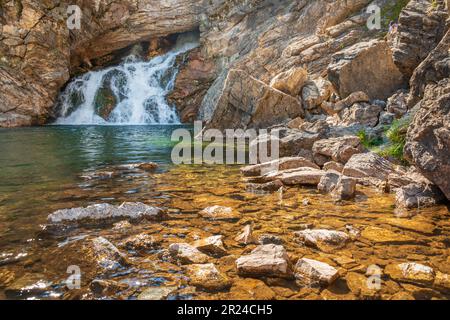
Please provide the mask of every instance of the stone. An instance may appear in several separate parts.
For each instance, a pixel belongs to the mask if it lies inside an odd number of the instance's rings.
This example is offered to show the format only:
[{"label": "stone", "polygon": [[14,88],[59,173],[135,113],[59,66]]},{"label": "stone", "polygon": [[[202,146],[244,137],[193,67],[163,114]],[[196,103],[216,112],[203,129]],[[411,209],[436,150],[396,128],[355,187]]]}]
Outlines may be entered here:
[{"label": "stone", "polygon": [[15,278],[15,273],[4,268],[0,272],[0,288],[3,288],[7,286],[13,282]]},{"label": "stone", "polygon": [[296,68],[292,68],[287,71],[281,73],[274,77],[270,83],[270,86],[275,89],[279,90],[287,94],[295,97],[300,93],[307,79],[308,75],[307,71],[300,67]]},{"label": "stone", "polygon": [[249,244],[253,244],[258,243],[253,235],[253,228],[251,224],[248,224],[243,228],[242,233],[237,236],[234,240],[240,244],[246,245]]},{"label": "stone", "polygon": [[342,175],[338,181],[336,185],[336,186],[331,193],[333,199],[337,201],[347,200],[351,200],[355,197],[356,189],[356,180],[350,177],[347,177]]},{"label": "stone", "polygon": [[436,274],[433,286],[434,287],[438,290],[441,291],[446,292],[450,292],[450,275],[437,271]]},{"label": "stone", "polygon": [[344,165],[338,162],[332,161],[328,161],[330,162],[325,163],[323,167],[323,170],[326,171],[335,171],[341,173],[342,173],[343,169],[344,169]]},{"label": "stone", "polygon": [[441,189],[447,199],[450,199],[450,182],[447,178],[450,174],[450,79],[440,81],[437,85],[431,85],[427,87],[425,96],[420,104],[420,108],[415,115],[411,124],[408,129],[404,151],[405,158],[410,162],[427,178]]},{"label": "stone", "polygon": [[280,237],[273,235],[268,234],[264,234],[259,237],[259,241],[258,241],[261,245],[272,244],[278,245],[282,245],[284,242]]},{"label": "stone", "polygon": [[121,291],[128,289],[128,284],[115,281],[111,280],[105,280],[95,279],[97,280],[93,280],[90,284],[90,288],[93,293],[98,296],[102,296],[102,297],[115,295]]},{"label": "stone", "polygon": [[317,169],[307,168],[297,168],[295,169],[285,170],[277,172],[272,172],[262,177],[268,180],[281,180],[283,184],[288,185],[312,185],[316,186],[320,181],[325,172]]},{"label": "stone", "polygon": [[320,77],[319,78],[312,80],[306,82],[302,90],[302,99],[306,109],[311,110],[318,106],[320,106],[323,102],[328,100],[334,91],[332,84],[328,81]]},{"label": "stone", "polygon": [[356,103],[347,109],[345,109],[341,112],[340,117],[341,119],[339,123],[345,126],[357,125],[361,125],[371,127],[375,127],[379,122],[379,117],[382,111],[382,107],[378,105],[365,103]]},{"label": "stone", "polygon": [[299,117],[296,118],[292,120],[287,123],[287,127],[290,129],[297,129],[303,124],[305,120],[303,118]]},{"label": "stone", "polygon": [[126,203],[126,202],[119,206],[116,206],[108,204],[98,204],[86,207],[87,208],[76,208],[59,210],[49,215],[47,219],[50,224],[78,223],[80,224],[87,223],[85,224],[94,223],[102,223],[122,219],[128,219],[134,221],[138,221],[143,219],[150,220],[161,220],[165,218],[166,214],[162,209],[141,203]]},{"label": "stone", "polygon": [[398,89],[405,84],[402,74],[394,63],[392,57],[392,53],[386,41],[380,40],[373,40],[365,42],[360,42],[333,55],[331,63],[328,68],[328,78],[337,90],[340,96],[345,98],[354,92],[361,91],[365,92],[372,99],[379,99],[384,100],[391,96]]},{"label": "stone", "polygon": [[243,279],[237,279],[233,284],[230,290],[230,298],[234,300],[271,300],[275,299],[276,294],[273,290],[262,281],[260,280],[249,278]]},{"label": "stone", "polygon": [[347,285],[352,293],[357,296],[363,299],[374,299],[379,298],[380,295],[379,292],[381,288],[376,288],[370,281],[367,277],[359,273],[353,272],[349,272],[346,276],[346,281]]},{"label": "stone", "polygon": [[305,258],[301,258],[303,259],[299,259],[295,267],[295,277],[298,283],[303,286],[316,287],[328,286],[334,282],[339,276],[338,270],[331,266],[323,262]]},{"label": "stone", "polygon": [[412,243],[416,240],[409,236],[400,233],[396,233],[387,229],[377,227],[369,226],[364,229],[361,233],[362,237],[371,241],[378,244],[401,244]]},{"label": "stone", "polygon": [[192,285],[198,288],[208,291],[219,291],[227,289],[231,287],[231,282],[228,277],[219,271],[214,264],[210,263],[211,264],[194,264],[187,267],[187,274],[190,279],[189,282]]},{"label": "stone", "polygon": [[96,264],[105,270],[109,271],[113,271],[125,266],[129,265],[126,256],[121,252],[110,242],[106,239],[102,237],[98,237],[91,240],[92,248],[92,252],[95,258]]},{"label": "stone", "polygon": [[404,90],[399,90],[399,91],[395,93],[395,94],[388,98],[386,110],[391,113],[394,114],[397,119],[398,119],[404,116],[408,111],[407,99],[408,97],[408,92]]},{"label": "stone", "polygon": [[389,174],[396,172],[394,165],[392,163],[378,155],[372,152],[367,152],[369,153],[354,154],[346,164],[342,173],[346,176],[361,179],[368,179],[370,182],[374,178],[374,184],[377,182],[384,182],[388,180]]},{"label": "stone", "polygon": [[138,294],[137,300],[152,301],[166,300],[169,296],[170,295],[177,290],[177,287],[153,287],[145,289],[142,293]]},{"label": "stone", "polygon": [[318,154],[326,157],[334,161],[344,164],[355,154],[363,153],[364,147],[362,146],[360,138],[353,136],[344,136],[342,137],[325,139],[321,140],[315,142],[312,149],[315,157]]},{"label": "stone", "polygon": [[330,115],[335,114],[340,112],[345,109],[349,108],[355,104],[356,103],[367,103],[371,102],[369,97],[366,93],[362,91],[357,91],[359,92],[354,92],[352,93],[347,97],[335,103],[331,111],[327,113],[332,114]]},{"label": "stone", "polygon": [[209,257],[201,252],[196,248],[188,244],[184,243],[174,243],[169,246],[169,252],[171,256],[179,261],[183,264],[203,264],[208,262]]},{"label": "stone", "polygon": [[254,78],[242,71],[233,69],[229,71],[228,75],[225,81],[224,87],[218,100],[211,119],[204,128],[209,129],[217,129],[222,131],[226,129],[253,129],[266,128],[303,115],[304,113],[301,101],[278,90],[272,88],[261,81]]},{"label": "stone", "polygon": [[236,221],[240,219],[241,215],[241,214],[233,209],[228,207],[221,206],[215,205],[217,206],[208,207],[199,212],[199,215],[204,218],[207,219],[215,221]]},{"label": "stone", "polygon": [[391,277],[394,280],[402,282],[406,282],[419,284],[430,285],[434,282],[435,277],[435,273],[432,268],[418,263],[408,262],[409,263],[394,264],[388,265],[385,269],[385,273]]},{"label": "stone", "polygon": [[332,252],[338,249],[340,249],[346,246],[350,239],[350,237],[344,232],[332,230],[320,229],[315,229],[311,230],[309,229],[307,230],[298,231],[294,233],[296,240],[306,244],[306,245],[318,248],[325,252]]},{"label": "stone", "polygon": [[392,53],[394,62],[405,77],[410,78],[414,71],[424,59],[428,56],[430,52],[439,42],[443,36],[446,28],[445,21],[448,16],[445,7],[445,0],[438,0],[432,3],[427,1],[419,0],[411,0],[401,12],[398,21],[398,30],[395,36],[392,47]]},{"label": "stone", "polygon": [[137,168],[146,171],[150,171],[150,172],[154,171],[158,168],[158,164],[157,164],[153,162],[148,162],[144,163],[140,163],[136,165]]},{"label": "stone", "polygon": [[302,157],[282,157],[284,158],[277,159],[272,161],[254,165],[247,166],[241,169],[241,173],[245,176],[259,176],[271,171],[278,170],[284,170],[293,169],[301,167],[308,167],[318,169],[320,169],[316,164],[309,160]]},{"label": "stone", "polygon": [[45,280],[45,276],[41,274],[37,273],[27,274],[15,280],[4,289],[5,294],[8,298],[12,299],[23,298],[34,295],[39,295],[50,289],[52,283]]},{"label": "stone", "polygon": [[279,245],[270,244],[266,245],[261,245],[256,248],[248,255],[242,256],[236,260],[236,266],[239,274],[245,276],[249,276],[286,277],[291,277],[291,271],[289,258],[283,246]]},{"label": "stone", "polygon": [[435,185],[431,184],[422,184],[412,183],[405,186],[401,187],[396,190],[396,207],[405,209],[420,208],[433,206],[439,203],[444,200],[444,196],[440,190]]},{"label": "stone", "polygon": [[279,190],[279,189],[283,187],[283,183],[279,180],[275,180],[269,182],[260,184],[256,183],[250,183],[246,184],[246,190],[249,192],[255,193],[260,192],[275,192]]},{"label": "stone", "polygon": [[428,235],[433,235],[437,229],[435,225],[431,223],[426,221],[409,219],[401,218],[386,218],[388,219],[383,219],[383,222],[385,222],[396,227],[403,229],[421,233]]},{"label": "stone", "polygon": [[331,192],[335,189],[340,178],[341,174],[335,171],[327,171],[323,176],[320,181],[318,185],[318,190],[322,193],[327,194]]},{"label": "stone", "polygon": [[198,249],[199,251],[209,255],[213,255],[222,256],[227,254],[227,252],[224,246],[222,239],[223,237],[220,235],[216,235],[218,236],[214,236],[199,240],[196,241],[192,243],[192,246]]},{"label": "stone", "polygon": [[125,249],[134,251],[140,254],[146,254],[148,251],[153,250],[159,247],[161,243],[160,241],[156,241],[153,236],[143,233],[136,235],[127,238],[119,244],[120,247]]}]

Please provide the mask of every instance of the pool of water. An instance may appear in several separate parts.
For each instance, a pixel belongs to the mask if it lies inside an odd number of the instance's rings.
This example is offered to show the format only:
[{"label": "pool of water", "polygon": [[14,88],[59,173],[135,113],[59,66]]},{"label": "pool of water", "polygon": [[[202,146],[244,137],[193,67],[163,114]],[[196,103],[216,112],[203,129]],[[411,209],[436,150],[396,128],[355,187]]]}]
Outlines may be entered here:
[{"label": "pool of water", "polygon": [[[51,282],[51,287],[19,298],[46,299],[50,298],[87,299],[99,298],[90,291],[90,282],[98,278],[111,280],[122,285],[108,293],[107,298],[118,299],[136,299],[145,289],[163,286],[174,288],[168,299],[362,299],[362,295],[354,290],[355,284],[350,281],[355,274],[364,275],[369,267],[375,265],[382,270],[391,263],[416,262],[433,267],[435,271],[450,274],[450,214],[445,206],[411,211],[409,217],[397,218],[394,208],[394,196],[369,189],[360,187],[355,201],[336,204],[328,196],[319,194],[315,189],[300,187],[286,188],[283,194],[255,194],[246,190],[246,184],[236,165],[186,165],[176,166],[171,164],[170,157],[173,144],[170,140],[172,130],[181,126],[104,126],[92,127],[49,126],[0,131],[0,281],[30,277]],[[236,274],[235,262],[238,257],[251,251],[256,245],[240,246],[234,239],[249,222],[253,224],[256,238],[265,234],[276,236],[281,240],[293,264],[298,258],[305,257],[326,262],[339,270],[340,278],[331,287],[321,289],[300,287],[292,280],[243,278]],[[169,220],[162,222],[147,222],[133,225],[125,231],[109,227],[79,228],[54,238],[43,237],[41,231],[48,215],[58,209],[78,207],[98,203],[120,204],[125,201],[140,202],[169,209]],[[164,258],[164,252],[171,243],[190,243],[197,239],[222,234],[228,255],[210,260],[233,282],[230,289],[218,292],[205,292],[192,288],[186,278],[186,268]],[[409,237],[408,241],[393,243],[358,237],[343,248],[327,252],[302,245],[293,240],[295,231],[301,229],[305,223],[318,228],[346,231],[348,226],[360,231],[375,228]],[[92,261],[85,260],[81,249],[93,237],[103,236],[121,249],[129,258],[130,266],[115,273],[99,273]],[[449,295],[430,284],[402,283],[383,275],[381,291],[374,296],[384,299],[405,295],[418,299],[449,299]],[[229,206],[241,212],[242,218],[236,222],[210,222],[200,217],[197,212],[211,205]],[[141,254],[129,251],[119,246],[126,238],[137,234],[152,235],[160,244],[160,249]],[[69,290],[64,286],[69,265],[79,265],[83,272],[81,290]],[[158,162],[160,168],[155,172],[123,169],[123,165],[148,161]],[[118,174],[104,178],[95,174],[112,171]],[[6,298],[3,291],[0,287],[0,298]]]}]

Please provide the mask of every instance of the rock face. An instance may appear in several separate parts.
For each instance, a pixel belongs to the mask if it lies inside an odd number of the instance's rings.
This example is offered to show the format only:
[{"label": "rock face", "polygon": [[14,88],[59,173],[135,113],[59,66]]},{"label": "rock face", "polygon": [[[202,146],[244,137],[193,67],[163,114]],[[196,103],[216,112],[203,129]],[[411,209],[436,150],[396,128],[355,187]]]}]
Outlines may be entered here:
[{"label": "rock face", "polygon": [[372,41],[359,43],[334,55],[333,60],[328,69],[328,76],[330,80],[336,88],[342,99],[354,92],[362,91],[368,94],[371,99],[385,99],[390,96],[404,84],[403,76],[394,63],[392,59],[392,54],[388,45],[385,41],[374,40]]},{"label": "rock face", "polygon": [[448,12],[445,7],[445,0],[437,0],[432,2],[425,0],[411,0],[402,11],[399,17],[398,23],[399,23],[398,29],[392,50],[393,56],[393,60],[399,69],[405,76],[410,77],[418,65],[423,61],[439,42],[445,33],[445,21],[448,16]]},{"label": "rock face", "polygon": [[253,276],[285,277],[291,277],[291,270],[288,256],[283,246],[271,244],[259,246],[255,249],[249,255],[243,256],[236,260],[237,272],[242,275]]},{"label": "rock face", "polygon": [[437,85],[432,85],[428,86],[425,92],[425,96],[420,105],[420,108],[416,114],[412,123],[408,130],[407,139],[404,151],[405,157],[417,167],[424,176],[436,184],[442,191],[449,200],[450,198],[450,183],[447,178],[450,173],[450,86],[450,79],[441,80]]},{"label": "rock face", "polygon": [[[142,41],[149,41],[153,38],[196,29],[200,23],[200,0],[172,1],[169,5],[149,0],[136,2],[127,0],[115,1],[114,3],[100,2],[97,11],[96,2],[80,1],[61,1],[57,3],[50,1],[10,1],[2,3],[0,53],[2,57],[0,75],[0,126],[21,126],[45,123],[50,113],[59,89],[69,80],[71,73],[79,67],[91,67],[91,60],[103,57],[115,51]],[[67,9],[69,5],[79,5],[82,11],[81,29],[69,30],[66,25]]]},{"label": "rock face", "polygon": [[197,119],[198,111],[205,95],[210,86],[216,77],[216,67],[213,61],[206,59],[199,48],[197,48],[188,53],[187,55],[182,57],[183,59],[174,86],[174,90],[168,95],[168,101],[175,104],[179,113],[181,122],[186,123],[190,123]]},{"label": "rock face", "polygon": [[279,74],[270,82],[270,86],[275,89],[279,90],[287,94],[295,97],[299,94],[305,83],[307,79],[308,75],[307,71],[300,67],[298,68],[293,68],[287,71],[283,72]]},{"label": "rock face", "polygon": [[288,95],[271,87],[247,74],[243,71],[233,69],[228,73],[223,90],[218,99],[217,105],[211,119],[206,128],[210,128],[222,130],[229,129],[236,129],[265,128],[303,115],[303,110],[301,101],[294,97]]}]

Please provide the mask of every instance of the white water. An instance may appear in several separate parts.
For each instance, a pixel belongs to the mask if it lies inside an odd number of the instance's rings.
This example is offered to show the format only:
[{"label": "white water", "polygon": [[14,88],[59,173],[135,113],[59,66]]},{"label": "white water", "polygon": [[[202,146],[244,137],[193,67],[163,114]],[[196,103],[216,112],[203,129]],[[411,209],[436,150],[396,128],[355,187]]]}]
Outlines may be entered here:
[{"label": "white water", "polygon": [[[60,112],[60,116],[54,124],[71,125],[115,125],[172,124],[180,122],[174,106],[167,104],[166,96],[173,88],[176,77],[178,71],[175,64],[177,56],[198,46],[198,40],[191,34],[179,36],[174,48],[166,54],[154,58],[149,61],[140,61],[133,56],[128,57],[121,65],[98,71],[89,72],[80,77],[73,80],[60,95],[58,105]],[[99,94],[101,90],[105,90],[114,96],[115,106],[113,110],[102,118],[96,110],[96,102],[99,98]]]}]

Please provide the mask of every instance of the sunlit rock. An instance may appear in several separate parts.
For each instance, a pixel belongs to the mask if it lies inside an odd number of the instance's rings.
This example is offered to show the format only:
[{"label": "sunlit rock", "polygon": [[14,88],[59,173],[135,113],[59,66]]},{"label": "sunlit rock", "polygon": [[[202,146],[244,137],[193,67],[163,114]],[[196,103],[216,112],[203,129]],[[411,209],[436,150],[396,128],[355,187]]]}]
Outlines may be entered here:
[{"label": "sunlit rock", "polygon": [[350,240],[349,236],[344,232],[340,231],[320,229],[315,229],[311,230],[306,230],[295,232],[294,234],[297,240],[306,244],[307,245],[319,248],[323,251],[328,252],[343,248]]},{"label": "sunlit rock", "polygon": [[212,255],[216,255],[220,256],[228,254],[227,253],[222,240],[223,237],[220,235],[216,235],[218,236],[212,236],[204,239],[198,240],[192,243],[192,246],[196,248],[200,251],[206,254]]},{"label": "sunlit rock", "polygon": [[423,284],[433,284],[435,277],[435,271],[430,267],[417,263],[410,262],[408,263],[394,264],[388,265],[385,269],[385,273],[389,275],[393,279],[402,282],[407,282]]},{"label": "sunlit rock", "polygon": [[226,289],[231,286],[231,282],[228,277],[219,271],[214,264],[210,263],[211,264],[194,264],[187,267],[187,274],[190,279],[189,282],[192,285],[198,288],[209,291],[218,291]]},{"label": "sunlit rock", "polygon": [[169,246],[169,251],[172,257],[177,260],[184,264],[202,264],[208,262],[209,258],[208,256],[204,254],[194,247],[188,244],[184,243],[176,243]]},{"label": "sunlit rock", "polygon": [[305,258],[301,258],[297,263],[295,267],[295,277],[300,285],[304,286],[317,287],[326,286],[332,283],[339,277],[338,270],[331,266],[323,262]]}]

